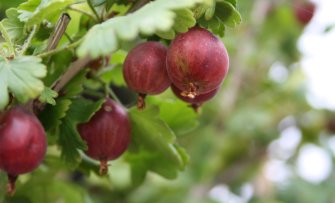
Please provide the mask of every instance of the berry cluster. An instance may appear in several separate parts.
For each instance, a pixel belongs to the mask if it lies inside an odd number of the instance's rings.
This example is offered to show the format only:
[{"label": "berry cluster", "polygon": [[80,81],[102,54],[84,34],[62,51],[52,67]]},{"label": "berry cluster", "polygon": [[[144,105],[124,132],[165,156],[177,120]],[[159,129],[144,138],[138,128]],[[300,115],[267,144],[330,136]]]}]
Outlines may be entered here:
[{"label": "berry cluster", "polygon": [[187,32],[179,35],[173,40],[169,48],[167,48],[158,42],[147,42],[140,44],[130,51],[125,61],[123,72],[125,80],[129,88],[139,93],[138,106],[139,109],[144,108],[144,97],[147,95],[153,95],[161,93],[170,86],[177,97],[184,101],[189,103],[197,109],[202,103],[214,97],[220,88],[220,86],[228,71],[229,63],[228,54],[224,45],[217,37],[205,29],[198,27],[194,27]]}]

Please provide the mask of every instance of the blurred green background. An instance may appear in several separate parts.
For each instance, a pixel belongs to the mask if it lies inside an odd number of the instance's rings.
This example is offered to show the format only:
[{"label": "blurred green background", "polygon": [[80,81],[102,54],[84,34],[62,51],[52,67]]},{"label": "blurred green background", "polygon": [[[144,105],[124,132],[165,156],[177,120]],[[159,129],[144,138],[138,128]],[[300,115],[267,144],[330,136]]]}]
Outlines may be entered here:
[{"label": "blurred green background", "polygon": [[[178,138],[180,144],[186,148],[191,158],[190,163],[185,171],[180,173],[176,181],[166,180],[155,174],[150,174],[142,186],[129,188],[129,168],[121,161],[112,162],[110,178],[101,178],[92,174],[88,179],[78,172],[68,171],[59,171],[54,178],[40,176],[26,184],[18,184],[17,196],[8,198],[4,202],[46,202],[50,197],[59,198],[58,202],[135,203],[305,203],[326,203],[335,202],[335,172],[332,166],[334,161],[334,153],[335,113],[330,110],[313,108],[307,101],[306,96],[308,83],[300,64],[302,56],[297,47],[298,40],[307,27],[298,23],[293,12],[294,6],[291,0],[272,1],[267,0],[243,1],[239,0],[239,10],[243,17],[243,22],[238,28],[227,31],[223,40],[229,52],[231,62],[229,74],[223,85],[220,93],[211,101],[204,105],[199,116],[200,125],[194,130]],[[13,0],[0,0],[0,18],[3,18],[6,8],[17,5],[21,1]],[[169,89],[161,98],[173,98]],[[5,182],[6,177],[2,174],[0,182]],[[20,181],[24,182],[27,178],[23,175]]]}]

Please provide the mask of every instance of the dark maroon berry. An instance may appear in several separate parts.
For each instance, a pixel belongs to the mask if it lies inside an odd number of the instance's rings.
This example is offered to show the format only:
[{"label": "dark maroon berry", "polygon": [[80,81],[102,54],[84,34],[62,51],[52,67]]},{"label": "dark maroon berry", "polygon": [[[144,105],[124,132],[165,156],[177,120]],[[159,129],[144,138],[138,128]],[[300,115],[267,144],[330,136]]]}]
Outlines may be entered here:
[{"label": "dark maroon berry", "polygon": [[166,58],[167,48],[159,42],[145,42],[138,45],[129,52],[125,60],[124,65],[123,74],[126,82],[129,88],[139,93],[138,108],[140,109],[144,108],[144,99],[145,95],[155,95],[161,93],[167,89],[171,83],[166,70]]},{"label": "dark maroon berry", "polygon": [[217,93],[220,88],[221,87],[219,87],[215,89],[210,92],[204,94],[200,94],[193,97],[195,98],[192,98],[185,96],[182,95],[182,90],[178,89],[177,87],[172,84],[171,87],[172,90],[175,95],[180,99],[186,102],[191,104],[192,108],[197,112],[203,103],[213,98]]},{"label": "dark maroon berry", "polygon": [[15,190],[15,181],[18,175],[30,172],[39,166],[43,159],[46,153],[47,143],[44,129],[38,119],[31,113],[25,110],[21,107],[15,107],[4,114],[0,120],[0,168],[7,172],[9,180],[8,191],[10,194],[14,194]]},{"label": "dark maroon berry", "polygon": [[187,32],[180,34],[173,40],[167,53],[167,70],[172,83],[179,89],[181,89],[183,95],[192,98],[199,94],[202,94],[210,92],[220,86],[228,71],[229,65],[229,61],[228,54],[224,45],[221,40],[205,29],[198,27],[194,27]]},{"label": "dark maroon berry", "polygon": [[130,122],[128,118],[127,112],[122,107],[112,100],[107,97],[105,102],[102,106],[101,109],[96,112],[90,120],[89,122],[82,124],[78,125],[78,130],[83,140],[86,141],[88,148],[85,153],[90,157],[96,160],[100,160],[100,174],[104,175],[108,172],[107,161],[116,159],[126,150],[130,141],[130,135],[131,131]]},{"label": "dark maroon berry", "polygon": [[298,22],[304,25],[308,24],[313,17],[315,12],[315,8],[316,8],[314,3],[310,2],[304,2],[298,1],[298,2],[294,4],[294,13]]}]

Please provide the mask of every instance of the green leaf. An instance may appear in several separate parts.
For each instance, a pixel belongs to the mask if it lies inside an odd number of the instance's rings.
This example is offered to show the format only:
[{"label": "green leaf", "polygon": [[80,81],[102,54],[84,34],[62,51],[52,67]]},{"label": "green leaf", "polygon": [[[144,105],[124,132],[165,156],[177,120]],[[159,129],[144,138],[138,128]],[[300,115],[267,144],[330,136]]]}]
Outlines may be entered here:
[{"label": "green leaf", "polygon": [[1,57],[0,58],[0,109],[3,109],[8,103],[9,97],[9,93],[13,94],[16,99],[20,102],[23,103],[38,96],[42,92],[44,88],[44,83],[39,79],[46,75],[46,67],[41,63],[41,59],[33,56],[22,56],[9,61]]},{"label": "green leaf", "polygon": [[7,175],[6,173],[1,170],[0,171],[0,202],[3,202],[3,198],[5,197],[6,191]]},{"label": "green leaf", "polygon": [[9,8],[11,9],[6,10],[6,14],[7,18],[6,18],[1,21],[7,32],[11,40],[14,41],[21,39],[23,36],[24,38],[24,23],[21,22],[18,18],[19,14],[17,9],[13,8]]},{"label": "green leaf", "polygon": [[[222,36],[224,36],[225,28],[225,26],[232,27],[234,27],[241,23],[242,18],[241,17],[241,16],[234,6],[230,1],[217,1],[216,4],[211,7],[206,7],[201,9],[197,9],[203,13],[198,14],[199,16],[204,15],[203,17],[202,17],[198,20],[200,25],[205,28],[209,29],[216,34]],[[214,15],[211,14],[213,10],[214,7],[215,9]],[[209,17],[212,16],[212,18]],[[232,2],[235,3],[237,2]]]},{"label": "green leaf", "polygon": [[102,71],[98,73],[99,77],[101,74],[101,79],[106,83],[112,83],[119,86],[126,86],[123,75],[123,63],[127,55],[127,52],[122,50],[118,50],[112,54],[110,61],[111,66],[101,70]]},{"label": "green leaf", "polygon": [[88,0],[91,1],[92,5],[96,7],[101,5],[105,3],[107,1],[105,0]]},{"label": "green leaf", "polygon": [[196,24],[196,20],[195,19],[192,11],[188,9],[181,9],[175,11],[176,14],[175,23],[173,26],[173,28],[167,31],[157,31],[156,34],[162,38],[171,40],[175,38],[176,33],[178,33],[187,32],[189,28],[194,26]]},{"label": "green leaf", "polygon": [[136,108],[132,108],[129,112],[132,125],[132,144],[136,146],[138,150],[132,151],[130,150],[126,158],[130,163],[132,167],[132,173],[134,184],[138,184],[143,180],[147,170],[155,172],[167,178],[174,179],[177,175],[178,170],[183,170],[188,161],[186,153],[179,146],[175,145],[176,138],[173,132],[164,121],[159,118],[159,111],[157,106],[151,106],[142,111],[138,111]]},{"label": "green leaf", "polygon": [[[17,191],[15,197],[24,197],[24,199],[18,199],[17,203],[18,202],[41,202],[42,198],[44,202],[50,202],[83,203],[87,202],[87,198],[89,198],[84,189],[79,186],[68,181],[65,181],[59,178],[53,173],[58,171],[54,171],[50,172],[50,170],[44,171],[40,170],[33,173],[28,180],[24,182],[25,183],[19,186],[21,187],[17,187]],[[52,167],[53,165],[49,166]]]},{"label": "green leaf", "polygon": [[[70,109],[71,101],[72,100],[60,98],[62,99],[57,99],[56,104],[57,105],[53,106],[47,105],[43,111],[39,114],[39,118],[43,124],[44,128],[49,136],[48,142],[53,144],[56,141],[57,137],[55,136],[59,134],[59,126],[62,122],[60,121],[66,116],[66,112]],[[52,140],[50,139],[53,138]]]},{"label": "green leaf", "polygon": [[225,1],[231,3],[235,8],[237,5],[237,0],[217,0],[220,1]]},{"label": "green leaf", "polygon": [[52,89],[48,87],[47,86],[41,94],[39,98],[39,101],[43,103],[47,103],[52,105],[56,105],[56,103],[55,98],[58,97],[58,93],[52,90]]},{"label": "green leaf", "polygon": [[19,18],[21,21],[26,22],[26,27],[29,27],[35,24],[39,24],[41,22],[45,19],[53,19],[58,18],[60,14],[66,7],[72,3],[73,3],[73,0],[42,0],[44,1],[38,0],[30,0],[18,6],[19,10],[19,14],[20,12]]},{"label": "green leaf", "polygon": [[101,75],[101,79],[106,83],[112,83],[118,86],[126,86],[126,84],[123,75],[123,69],[122,65],[117,65],[112,69],[106,72]]},{"label": "green leaf", "polygon": [[176,10],[175,13],[177,14],[174,26],[173,25],[173,29],[177,32],[181,33],[182,32],[187,32],[188,30],[188,28],[193,27],[196,23],[196,21],[194,17],[193,18],[193,13],[191,10],[187,9],[179,9],[181,10]]},{"label": "green leaf", "polygon": [[176,99],[174,100],[170,99],[162,100],[154,97],[150,97],[147,99],[147,103],[156,104],[154,105],[159,105],[160,109],[160,118],[169,125],[170,128],[174,131],[177,136],[182,135],[189,132],[193,130],[197,127],[199,123],[197,119],[198,116],[192,108],[190,108],[188,104],[184,102],[180,101]]},{"label": "green leaf", "polygon": [[81,138],[77,130],[77,125],[80,123],[84,123],[89,121],[89,120],[94,114],[102,106],[103,100],[96,102],[89,101],[84,99],[77,99],[73,101],[67,113],[66,117],[62,119],[62,124],[60,125],[59,136],[59,144],[62,150],[62,158],[64,158],[66,162],[69,166],[78,166],[80,159],[80,155],[78,150],[86,150],[86,144]]},{"label": "green leaf", "polygon": [[72,99],[76,98],[83,90],[83,84],[86,79],[85,74],[86,76],[86,71],[82,71],[67,84],[62,91],[62,96],[56,99],[56,105],[54,106],[47,105],[45,109],[39,114],[39,117],[46,131],[49,135],[58,135],[59,133],[59,125],[63,122],[60,120],[64,118],[72,103]]},{"label": "green leaf", "polygon": [[215,15],[226,25],[230,27],[234,27],[241,23],[242,18],[241,17],[241,16],[234,6],[230,3],[226,2],[217,2],[215,11]]},{"label": "green leaf", "polygon": [[148,3],[140,9],[133,13],[125,16],[117,17],[110,19],[103,23],[92,27],[86,35],[83,42],[77,52],[79,56],[83,57],[89,55],[94,58],[97,58],[98,56],[107,55],[119,48],[119,40],[127,41],[134,40],[140,33],[146,35],[151,35],[157,32],[166,32],[173,28],[176,17],[177,16],[176,11],[179,10],[193,7],[196,3],[200,3],[205,0],[159,0]]}]

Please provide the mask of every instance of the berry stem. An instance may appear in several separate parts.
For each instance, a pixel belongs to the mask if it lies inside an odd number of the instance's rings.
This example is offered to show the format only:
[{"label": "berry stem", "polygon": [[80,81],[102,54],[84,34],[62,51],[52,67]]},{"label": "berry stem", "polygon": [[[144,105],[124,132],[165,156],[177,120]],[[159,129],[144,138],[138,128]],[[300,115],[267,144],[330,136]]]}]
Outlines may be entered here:
[{"label": "berry stem", "polygon": [[100,175],[106,175],[108,171],[108,165],[107,160],[100,160],[100,167],[99,171]]},{"label": "berry stem", "polygon": [[13,196],[15,193],[16,188],[15,183],[17,179],[18,176],[14,175],[12,175],[8,174],[8,178],[7,191],[8,195]]},{"label": "berry stem", "polygon": [[201,103],[195,103],[197,104],[192,104],[190,105],[197,114],[199,113],[202,105]]},{"label": "berry stem", "polygon": [[145,100],[146,94],[140,93],[139,92],[138,97],[137,106],[139,110],[143,110],[145,107]]}]

